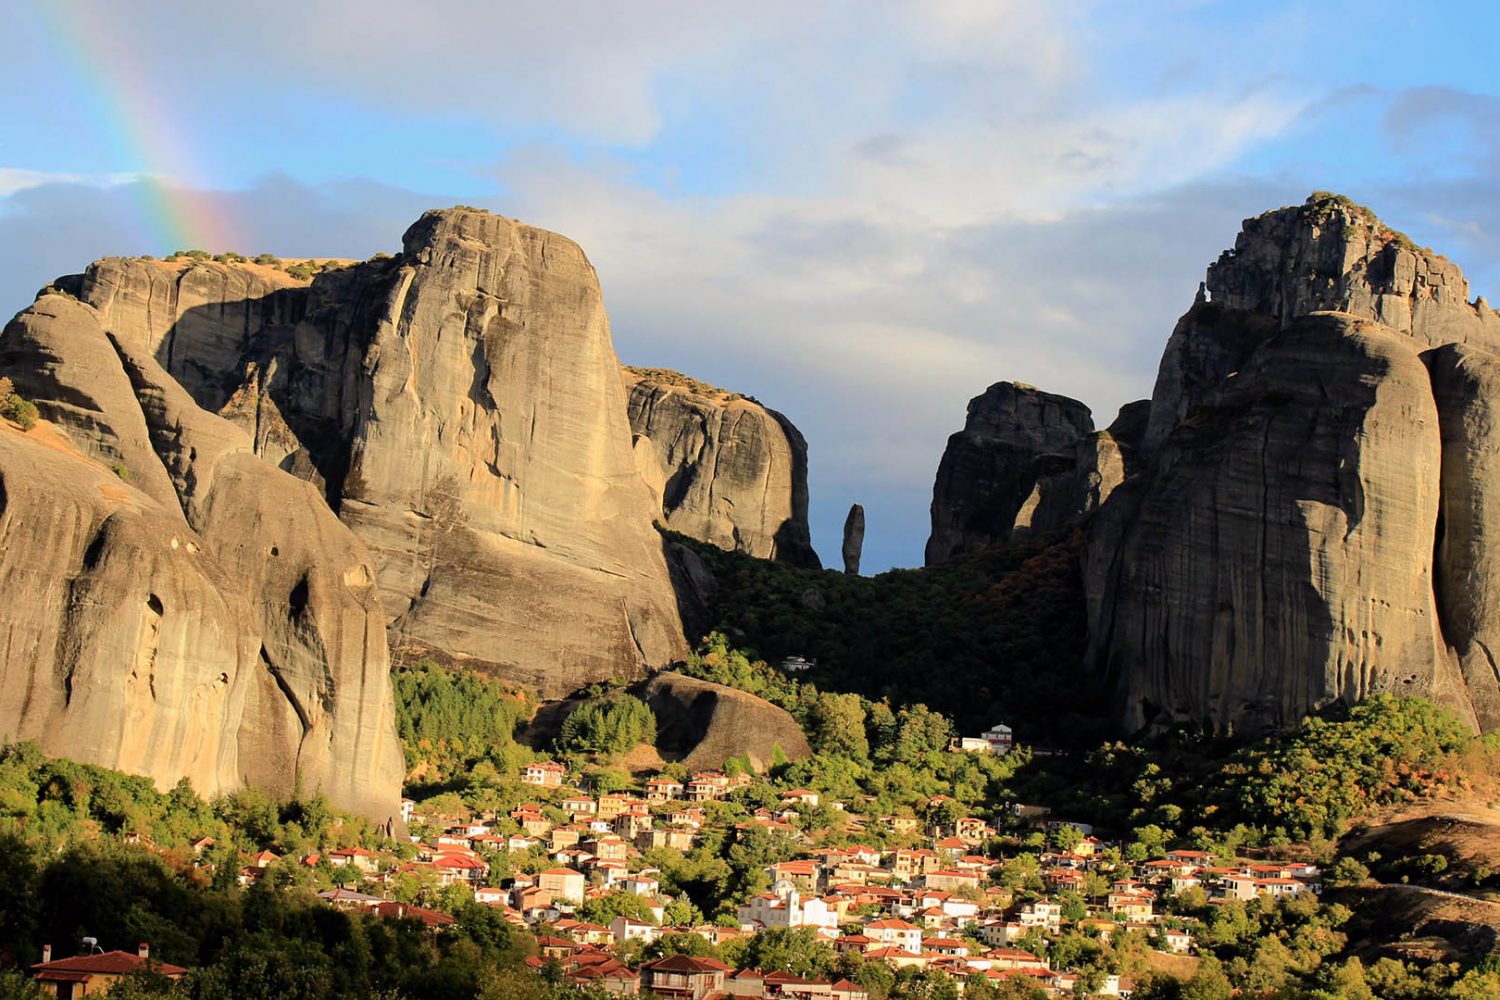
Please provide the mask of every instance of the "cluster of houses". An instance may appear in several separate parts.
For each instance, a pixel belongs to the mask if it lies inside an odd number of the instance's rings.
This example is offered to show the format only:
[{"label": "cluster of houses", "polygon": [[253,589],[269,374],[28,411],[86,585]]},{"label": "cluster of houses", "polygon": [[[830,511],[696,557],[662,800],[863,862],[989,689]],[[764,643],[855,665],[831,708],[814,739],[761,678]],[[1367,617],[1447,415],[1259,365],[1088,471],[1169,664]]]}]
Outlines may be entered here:
[{"label": "cluster of houses", "polygon": [[717,958],[671,954],[630,968],[605,947],[550,935],[539,937],[540,954],[528,961],[539,970],[555,960],[562,969],[564,981],[575,985],[600,987],[609,992],[631,996],[646,992],[671,1000],[726,1000],[730,998],[781,998],[788,1000],[869,1000],[869,992],[846,979],[808,978],[780,970],[733,969]]},{"label": "cluster of houses", "polygon": [[[321,894],[328,905],[420,919],[437,934],[454,921],[446,913],[393,900],[394,886],[408,874],[433,887],[464,886],[476,902],[499,908],[507,920],[538,935],[541,962],[557,961],[568,981],[627,995],[650,991],[662,997],[793,997],[863,1000],[864,993],[851,982],[802,979],[777,970],[733,970],[714,959],[673,955],[654,961],[628,963],[622,958],[667,935],[695,933],[713,945],[778,928],[806,928],[837,951],[893,966],[996,979],[1023,977],[1055,996],[1075,995],[1082,975],[1075,969],[1054,969],[1035,944],[1071,928],[1103,939],[1138,931],[1159,951],[1189,956],[1194,950],[1192,921],[1163,912],[1166,901],[1196,888],[1211,905],[1320,891],[1320,870],[1310,863],[1249,860],[1221,863],[1205,851],[1179,849],[1124,869],[1088,825],[1055,819],[1042,808],[1013,807],[1012,815],[1044,832],[1077,831],[1056,841],[1072,846],[1028,859],[1029,889],[1013,893],[1004,887],[1008,862],[983,852],[997,830],[977,816],[931,826],[916,817],[863,817],[847,811],[846,834],[881,826],[916,846],[883,849],[867,846],[819,846],[802,833],[801,811],[824,803],[818,792],[802,787],[781,793],[780,808],[760,808],[741,818],[732,836],[756,827],[783,832],[803,845],[800,856],[765,868],[767,890],[742,901],[734,926],[669,926],[670,898],[642,855],[655,847],[691,851],[709,824],[703,803],[727,797],[753,779],[716,771],[646,780],[638,793],[585,794],[568,787],[563,765],[544,761],[527,767],[526,778],[543,801],[520,804],[506,817],[422,816],[415,802],[403,802],[403,814],[429,833],[398,857],[355,846],[294,860],[303,865],[347,870],[351,876]],[[583,904],[614,893],[639,897],[606,925],[578,919]],[[1125,976],[1107,976],[1088,984],[1093,997],[1129,997],[1133,985]],[[267,850],[247,859],[239,878],[248,885],[281,859]],[[984,739],[1009,737],[996,726]],[[492,869],[491,861],[503,854],[510,862]]]},{"label": "cluster of houses", "polygon": [[[807,928],[840,953],[852,953],[896,967],[938,970],[956,977],[1024,977],[1055,995],[1073,995],[1081,978],[1076,970],[1056,969],[1027,946],[1070,927],[1105,939],[1123,932],[1141,932],[1160,951],[1186,955],[1195,949],[1189,922],[1163,913],[1164,899],[1199,888],[1211,905],[1268,895],[1274,898],[1320,891],[1320,872],[1312,863],[1247,861],[1218,865],[1207,851],[1179,850],[1134,866],[1128,878],[1104,860],[1105,846],[1088,825],[1053,818],[1043,809],[1014,808],[1014,814],[1046,832],[1075,828],[1069,850],[1040,854],[1041,892],[1014,894],[1000,886],[1007,862],[981,852],[997,831],[980,817],[962,817],[941,826],[926,826],[914,816],[874,819],[894,833],[920,835],[924,846],[881,850],[866,846],[817,847],[808,843],[802,857],[768,866],[769,889],[742,902],[735,926],[669,927],[659,874],[642,863],[642,852],[665,845],[686,852],[697,842],[707,822],[701,803],[726,797],[752,779],[705,771],[681,780],[660,775],[643,783],[642,794],[611,793],[592,796],[549,783],[550,805],[525,803],[510,814],[520,832],[499,838],[474,823],[457,824],[424,846],[433,864],[442,865],[440,850],[492,848],[545,854],[551,867],[506,878],[502,886],[474,885],[476,900],[504,908],[508,918],[539,933],[543,956],[560,961],[569,980],[627,994],[646,989],[663,996],[757,996],[860,997],[854,985],[727,968],[715,960],[680,956],[631,967],[620,961],[617,949],[674,934],[697,933],[713,944],[775,928]],[[759,826],[802,839],[798,810],[822,804],[817,791],[799,788],[782,793],[780,809],[756,809],[737,829]],[[651,919],[617,916],[607,926],[580,922],[574,914],[585,901],[614,892],[634,893]],[[1108,976],[1093,985],[1093,996],[1129,997],[1129,978]],[[1009,731],[997,726],[984,736],[1002,742]],[[1076,900],[1073,917],[1064,915],[1067,898]],[[556,773],[543,764],[537,776]],[[569,822],[553,821],[559,810]]]}]

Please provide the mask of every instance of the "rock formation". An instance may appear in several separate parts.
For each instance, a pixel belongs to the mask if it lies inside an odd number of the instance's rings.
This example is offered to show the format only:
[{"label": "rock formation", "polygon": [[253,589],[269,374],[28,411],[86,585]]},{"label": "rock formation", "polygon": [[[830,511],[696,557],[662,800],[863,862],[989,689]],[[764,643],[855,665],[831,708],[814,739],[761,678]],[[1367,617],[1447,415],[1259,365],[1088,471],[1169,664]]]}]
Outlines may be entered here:
[{"label": "rock formation", "polygon": [[863,506],[856,503],[851,506],[843,528],[842,554],[845,574],[858,576],[865,532],[865,516]]},{"label": "rock formation", "polygon": [[1134,516],[1123,535],[1096,529],[1088,567],[1103,598],[1091,628],[1106,671],[1115,681],[1129,729],[1160,718],[1208,721],[1242,731],[1291,724],[1312,709],[1335,699],[1357,701],[1380,691],[1423,695],[1466,711],[1464,683],[1441,635],[1433,589],[1432,550],[1438,515],[1441,448],[1437,409],[1415,344],[1391,330],[1336,313],[1307,316],[1260,346],[1236,375],[1205,396],[1160,449],[1155,469],[1134,501]]},{"label": "rock formation", "polygon": [[644,455],[639,460],[647,482],[660,485],[662,520],[668,528],[729,550],[809,568],[821,567],[811,544],[808,523],[807,459],[805,439],[789,420],[755,401],[666,370],[625,367],[622,372],[628,396],[629,423],[640,449],[648,442],[657,462]]},{"label": "rock formation", "polygon": [[1043,500],[1037,493],[1039,482],[1074,469],[1076,447],[1094,431],[1090,409],[1075,400],[1018,383],[999,382],[969,402],[965,428],[950,437],[938,470],[931,508],[932,532],[926,546],[925,563],[933,566],[952,557],[1010,539],[1019,514],[1027,526],[1032,512]]},{"label": "rock formation", "polygon": [[1420,249],[1344,198],[1318,196],[1247,222],[1234,247],[1209,268],[1206,284],[1171,336],[1161,363],[1143,443],[1147,467],[1118,489],[1091,523],[1086,571],[1093,664],[1117,695],[1126,727],[1182,720],[1255,731],[1292,723],[1311,709],[1384,691],[1433,697],[1486,729],[1500,725],[1500,678],[1493,659],[1500,574],[1492,540],[1500,527],[1490,494],[1500,448],[1490,404],[1500,382],[1500,319],[1481,301],[1469,303],[1467,284],[1454,264]]},{"label": "rock formation", "polygon": [[642,694],[658,719],[658,747],[665,753],[680,756],[689,769],[721,768],[727,758],[745,755],[758,771],[769,767],[778,746],[789,761],[811,757],[811,749],[800,727],[788,712],[758,697],[739,690],[671,672],[656,675],[646,685]]},{"label": "rock formation", "polygon": [[1500,562],[1500,398],[1500,356],[1462,345],[1447,345],[1426,354],[1440,423],[1442,446],[1440,533],[1437,546],[1436,584],[1444,633],[1456,652],[1480,724],[1485,730],[1500,728]]},{"label": "rock formation", "polygon": [[1314,311],[1337,310],[1383,324],[1426,346],[1464,342],[1489,351],[1500,351],[1500,318],[1482,301],[1468,302],[1469,286],[1458,267],[1444,258],[1414,246],[1409,239],[1383,225],[1370,211],[1337,196],[1315,196],[1302,206],[1283,208],[1246,221],[1233,247],[1211,265],[1199,297],[1171,335],[1162,358],[1153,395],[1145,448],[1153,451],[1194,403],[1239,367],[1257,345],[1298,318]]},{"label": "rock formation", "polygon": [[323,791],[334,803],[386,824],[396,817],[403,767],[395,726],[384,625],[371,557],[311,486],[255,458],[250,438],[233,425],[201,409],[140,344],[109,332],[101,312],[62,294],[48,294],[19,315],[0,333],[0,368],[46,419],[27,434],[0,421],[0,588],[14,598],[0,604],[0,737],[36,740],[50,753],[148,775],[164,787],[186,776],[199,792],[212,795],[252,783],[280,795]]},{"label": "rock formation", "polygon": [[405,235],[403,254],[318,274],[308,285],[258,265],[104,260],[71,284],[122,344],[153,357],[202,405],[241,426],[258,457],[313,482],[372,553],[395,655],[477,664],[553,695],[600,677],[638,674],[686,653],[661,540],[652,525],[660,504],[642,477],[597,278],[580,248],[562,237],[484,212],[456,209],[425,214]]}]

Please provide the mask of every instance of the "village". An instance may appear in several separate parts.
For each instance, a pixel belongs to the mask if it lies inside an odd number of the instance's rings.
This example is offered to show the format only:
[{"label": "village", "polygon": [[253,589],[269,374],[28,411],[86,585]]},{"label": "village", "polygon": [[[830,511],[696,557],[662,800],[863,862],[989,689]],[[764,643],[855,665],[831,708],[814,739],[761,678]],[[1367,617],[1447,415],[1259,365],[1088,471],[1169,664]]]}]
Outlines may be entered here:
[{"label": "village", "polygon": [[[237,880],[247,887],[280,867],[314,871],[326,905],[421,921],[435,934],[443,935],[456,899],[490,906],[537,940],[533,965],[571,983],[623,995],[648,993],[667,998],[780,997],[868,1000],[869,994],[850,979],[801,977],[783,969],[736,968],[700,951],[767,933],[800,929],[841,956],[947,975],[958,985],[1020,978],[1049,996],[1130,997],[1130,975],[1054,966],[1048,943],[1069,932],[1102,941],[1137,934],[1154,956],[1192,959],[1197,921],[1174,903],[1195,898],[1208,907],[1321,892],[1320,870],[1312,862],[1233,858],[1191,848],[1130,861],[1088,826],[1024,804],[1010,804],[994,817],[958,816],[938,822],[946,796],[937,796],[922,816],[868,816],[805,787],[774,789],[779,805],[730,809],[763,776],[721,770],[649,777],[632,790],[589,793],[563,763],[542,760],[526,765],[520,779],[534,797],[504,814],[438,815],[405,798],[401,812],[412,833],[394,849],[353,846],[287,859],[267,850],[245,859]],[[735,918],[696,922],[681,918],[696,911],[664,890],[662,872],[647,860],[666,851],[687,854],[708,834],[742,840],[759,832],[794,846],[795,856],[765,865],[755,880],[765,888],[739,900]],[[999,725],[977,738],[954,740],[950,752],[1006,754],[1011,750],[1010,729]],[[823,844],[806,829],[805,816],[825,806],[845,817],[839,845]],[[1001,851],[997,825],[1026,832],[1027,851]],[[910,845],[878,848],[859,843],[861,833],[872,841]],[[691,936],[701,938],[700,949],[680,946]]]}]

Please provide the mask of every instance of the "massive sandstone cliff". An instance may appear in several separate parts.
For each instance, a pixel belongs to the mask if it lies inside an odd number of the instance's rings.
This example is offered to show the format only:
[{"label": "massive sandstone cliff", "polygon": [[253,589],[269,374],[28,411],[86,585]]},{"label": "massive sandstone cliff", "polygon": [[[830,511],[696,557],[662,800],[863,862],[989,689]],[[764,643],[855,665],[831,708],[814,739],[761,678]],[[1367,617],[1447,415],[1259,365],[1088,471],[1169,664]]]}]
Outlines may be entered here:
[{"label": "massive sandstone cliff", "polygon": [[1091,525],[1087,569],[1092,661],[1114,691],[1127,727],[1182,719],[1252,730],[1289,724],[1314,707],[1384,691],[1434,697],[1487,729],[1500,726],[1500,674],[1493,656],[1500,628],[1492,598],[1500,589],[1494,473],[1500,470],[1500,433],[1491,411],[1500,380],[1500,319],[1481,301],[1469,303],[1467,285],[1457,267],[1411,243],[1344,198],[1318,198],[1247,221],[1233,249],[1209,269],[1204,289],[1174,331],[1162,359],[1144,441],[1149,465],[1114,493]]},{"label": "massive sandstone cliff", "polygon": [[396,814],[403,768],[395,727],[385,635],[370,555],[311,486],[257,459],[244,432],[198,406],[138,341],[111,333],[98,309],[51,293],[20,314],[0,333],[0,368],[47,419],[27,434],[0,420],[0,593],[0,736],[36,739],[49,752],[148,775],[165,785],[187,776],[206,795],[253,783],[278,794],[325,792],[334,803],[387,823]]},{"label": "massive sandstone cliff", "polygon": [[426,213],[405,235],[402,254],[320,274],[308,285],[259,266],[108,259],[71,284],[118,340],[155,359],[205,408],[242,427],[259,458],[312,482],[371,552],[395,654],[405,659],[423,655],[482,666],[555,695],[594,678],[635,674],[685,653],[678,611],[654,520],[661,504],[638,470],[622,384],[596,275],[580,248],[563,237],[484,212],[458,209]]},{"label": "massive sandstone cliff", "polygon": [[643,475],[661,491],[662,522],[671,529],[729,550],[806,567],[820,568],[820,562],[812,547],[808,523],[807,455],[805,439],[787,418],[757,402],[665,370],[623,368],[630,425],[636,437]]}]

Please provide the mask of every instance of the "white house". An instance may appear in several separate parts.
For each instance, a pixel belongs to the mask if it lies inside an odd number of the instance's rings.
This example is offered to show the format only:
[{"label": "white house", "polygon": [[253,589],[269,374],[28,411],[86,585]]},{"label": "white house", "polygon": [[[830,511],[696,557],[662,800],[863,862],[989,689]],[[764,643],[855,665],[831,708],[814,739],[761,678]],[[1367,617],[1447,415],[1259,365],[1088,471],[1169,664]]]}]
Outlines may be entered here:
[{"label": "white house", "polygon": [[835,931],[838,925],[836,909],[816,895],[804,900],[796,884],[788,879],[782,879],[773,886],[772,892],[757,895],[739,908],[738,917],[741,928],[750,931],[780,927],[808,926]]},{"label": "white house", "polygon": [[1013,731],[1010,727],[1002,723],[997,723],[981,734],[981,738],[987,742],[992,752],[1001,755],[1008,754],[1013,747]]},{"label": "white house", "polygon": [[661,934],[660,928],[655,925],[619,914],[610,923],[609,927],[615,941],[622,944],[628,941],[639,940],[643,943],[649,943],[657,939]]},{"label": "white house", "polygon": [[921,948],[922,932],[921,928],[904,920],[893,918],[876,920],[866,923],[862,929],[864,934],[873,940],[916,954],[920,954]]}]

